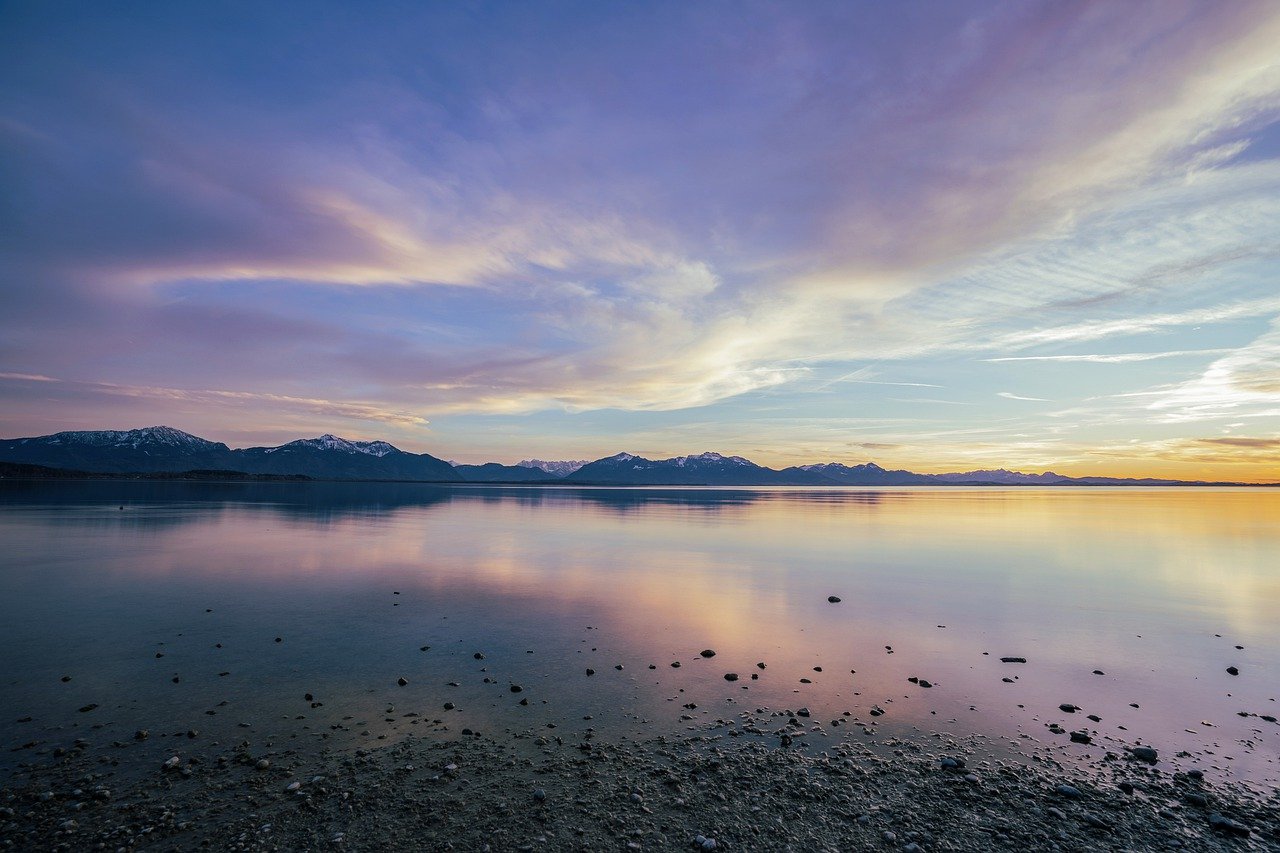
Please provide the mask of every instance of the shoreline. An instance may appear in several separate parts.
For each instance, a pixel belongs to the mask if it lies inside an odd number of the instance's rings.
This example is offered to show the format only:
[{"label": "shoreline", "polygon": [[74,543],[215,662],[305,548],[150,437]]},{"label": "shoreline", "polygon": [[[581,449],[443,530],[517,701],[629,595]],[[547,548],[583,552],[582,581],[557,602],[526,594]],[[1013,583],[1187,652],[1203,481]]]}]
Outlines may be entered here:
[{"label": "shoreline", "polygon": [[[848,732],[813,750],[778,745],[734,724],[738,737],[712,730],[672,737],[598,738],[590,727],[574,736],[528,730],[502,737],[444,734],[414,735],[380,747],[306,752],[286,742],[215,744],[214,755],[200,759],[179,748],[148,752],[171,755],[127,782],[112,764],[128,761],[132,744],[109,746],[82,741],[50,761],[28,764],[0,794],[0,844],[7,849],[405,849],[522,850],[655,849],[832,850],[1149,849],[1248,850],[1280,848],[1280,791],[1265,797],[1236,784],[1220,783],[1113,753],[1091,773],[993,760],[965,740],[928,744],[894,738],[889,756],[880,755]],[[806,729],[809,722],[790,715],[788,727]]]}]

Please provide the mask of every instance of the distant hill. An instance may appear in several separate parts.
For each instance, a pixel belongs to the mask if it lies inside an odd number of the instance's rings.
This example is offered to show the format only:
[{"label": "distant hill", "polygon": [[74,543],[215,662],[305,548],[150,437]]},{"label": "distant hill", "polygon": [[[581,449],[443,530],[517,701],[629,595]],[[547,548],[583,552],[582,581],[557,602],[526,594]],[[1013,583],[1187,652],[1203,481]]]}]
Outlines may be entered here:
[{"label": "distant hill", "polygon": [[520,465],[510,466],[497,463],[486,463],[482,464],[455,464],[454,469],[468,482],[546,482],[561,479],[539,468],[524,467]]}]

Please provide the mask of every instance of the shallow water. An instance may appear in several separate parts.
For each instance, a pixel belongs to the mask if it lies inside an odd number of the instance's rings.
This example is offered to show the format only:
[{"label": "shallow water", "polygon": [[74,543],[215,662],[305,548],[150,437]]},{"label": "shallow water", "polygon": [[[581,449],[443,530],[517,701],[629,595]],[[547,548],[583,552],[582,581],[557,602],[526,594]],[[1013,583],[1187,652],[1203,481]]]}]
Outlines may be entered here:
[{"label": "shallow water", "polygon": [[[1140,741],[1224,777],[1265,785],[1280,779],[1280,727],[1261,718],[1280,711],[1280,491],[1263,489],[882,489],[878,490],[490,488],[387,484],[6,483],[0,483],[0,732],[9,769],[79,736],[127,740],[138,727],[168,738],[199,728],[200,738],[269,737],[342,743],[372,741],[440,718],[453,734],[465,726],[490,732],[588,726],[624,736],[674,732],[757,708],[811,708],[815,722],[851,716],[887,733],[975,733],[1085,759]],[[1047,730],[1055,722],[1092,731],[1095,743],[1081,746]],[[1027,664],[1000,663],[1000,656],[1025,656]]]}]

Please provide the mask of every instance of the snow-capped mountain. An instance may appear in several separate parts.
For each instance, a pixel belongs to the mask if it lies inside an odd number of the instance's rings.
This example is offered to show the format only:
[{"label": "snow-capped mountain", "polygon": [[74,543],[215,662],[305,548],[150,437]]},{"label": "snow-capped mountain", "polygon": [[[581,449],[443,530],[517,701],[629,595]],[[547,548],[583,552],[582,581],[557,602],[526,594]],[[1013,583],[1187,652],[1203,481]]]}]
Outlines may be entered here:
[{"label": "snow-capped mountain", "polygon": [[276,447],[256,447],[232,452],[237,456],[237,469],[253,473],[286,474],[302,473],[312,477],[333,479],[451,481],[464,479],[449,463],[428,454],[416,454],[403,451],[384,441],[355,441],[328,434],[316,438],[296,440]]},{"label": "snow-capped mountain", "polygon": [[1030,474],[1000,468],[959,473],[927,474],[885,469],[873,462],[850,465],[834,462],[804,465],[777,470],[758,465],[747,458],[711,452],[654,460],[624,452],[590,462],[525,460],[514,466],[492,463],[457,466],[430,455],[405,452],[385,441],[350,440],[330,434],[288,442],[279,446],[235,449],[165,425],[130,430],[70,431],[43,436],[0,440],[0,463],[41,466],[73,472],[121,474],[176,473],[192,471],[242,472],[249,474],[302,475],[319,479],[445,482],[564,482],[581,484],[749,486],[762,485],[847,486],[960,485],[1024,486],[1085,485],[1176,485],[1185,481],[1063,476],[1050,471]]},{"label": "snow-capped mountain", "polygon": [[133,430],[71,431],[42,436],[0,441],[0,460],[84,471],[114,473],[172,471],[228,467],[224,464],[231,452],[225,444],[209,441],[166,425]]},{"label": "snow-capped mountain", "polygon": [[972,483],[976,482],[1014,485],[1035,484],[1051,485],[1069,482],[1070,478],[1051,472],[1045,472],[1038,474],[1029,474],[1000,468],[969,471],[970,472],[932,475],[931,479],[937,482],[950,483],[965,482]]},{"label": "snow-capped mountain", "polygon": [[887,470],[873,462],[849,466],[841,463],[831,463],[813,464],[785,469],[784,474],[803,472],[813,476],[818,476],[833,484],[842,485],[906,485],[923,484],[929,481],[928,476],[902,470]]},{"label": "snow-capped mountain", "polygon": [[400,452],[398,448],[384,441],[352,441],[329,434],[325,434],[317,438],[309,439],[299,439],[279,447],[266,449],[268,453],[288,448],[306,448],[347,453],[360,453],[378,457],[382,457],[394,452]]},{"label": "snow-capped mountain", "polygon": [[642,485],[761,485],[786,483],[788,479],[779,472],[757,465],[743,458],[711,452],[695,455],[675,457],[662,460],[651,460],[625,452],[586,464],[563,479],[570,482],[612,483]]},{"label": "snow-capped mountain", "polygon": [[428,454],[407,453],[384,441],[353,441],[327,434],[318,438],[297,440],[277,447],[261,447],[232,450],[222,443],[212,442],[170,427],[159,426],[125,431],[92,431],[64,432],[46,436],[0,441],[0,461],[37,465],[97,473],[145,473],[220,470],[259,474],[300,475],[328,479],[459,481],[461,477],[450,465]]},{"label": "snow-capped mountain", "polygon": [[535,468],[556,477],[565,477],[582,467],[589,464],[590,460],[549,461],[534,459],[518,461],[517,466],[527,468]]},{"label": "snow-capped mountain", "polygon": [[111,430],[95,431],[68,431],[40,437],[17,439],[18,443],[26,445],[103,447],[142,449],[148,447],[167,447],[201,451],[227,449],[227,445],[209,441],[168,426],[156,426],[124,431]]}]

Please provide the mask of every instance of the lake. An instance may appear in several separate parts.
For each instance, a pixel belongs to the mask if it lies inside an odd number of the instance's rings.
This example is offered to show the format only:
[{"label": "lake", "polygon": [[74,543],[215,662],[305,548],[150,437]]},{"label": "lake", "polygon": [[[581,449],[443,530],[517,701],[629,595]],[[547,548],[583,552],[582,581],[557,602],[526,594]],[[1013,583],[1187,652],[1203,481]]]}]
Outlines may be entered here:
[{"label": "lake", "polygon": [[[427,727],[448,738],[467,728],[489,732],[584,725],[622,737],[705,726],[749,708],[808,708],[814,721],[857,720],[878,738],[981,735],[995,754],[1059,761],[1095,761],[1127,744],[1151,744],[1169,761],[1265,788],[1280,779],[1280,491],[1272,489],[609,489],[369,484],[98,482],[0,482],[0,645],[5,649],[0,711],[7,771],[87,732],[125,741],[144,728],[153,738],[230,739],[247,732],[340,749]],[[1071,743],[1067,732],[1087,730],[1093,743]]]}]

